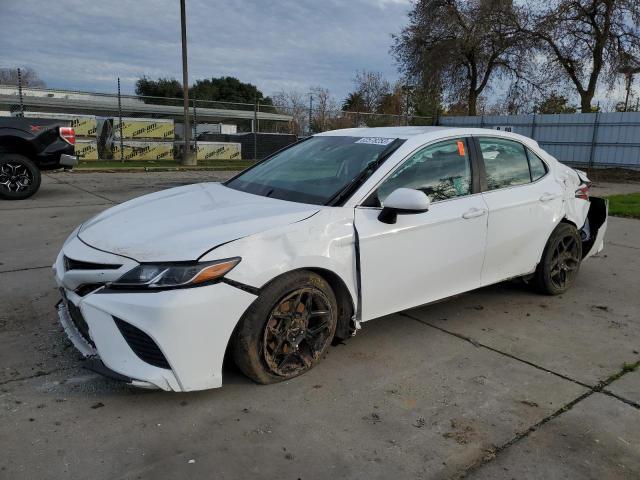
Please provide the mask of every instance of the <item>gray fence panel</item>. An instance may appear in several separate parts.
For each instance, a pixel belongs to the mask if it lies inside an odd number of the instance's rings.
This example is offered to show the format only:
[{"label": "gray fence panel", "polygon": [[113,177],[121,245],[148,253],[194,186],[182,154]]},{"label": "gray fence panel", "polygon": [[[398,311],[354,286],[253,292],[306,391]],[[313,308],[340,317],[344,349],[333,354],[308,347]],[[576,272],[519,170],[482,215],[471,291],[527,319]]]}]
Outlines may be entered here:
[{"label": "gray fence panel", "polygon": [[439,124],[444,126],[481,127],[492,129],[499,127],[511,127],[511,131],[535,139],[541,147],[564,163],[607,167],[620,166],[640,168],[640,112],[630,112],[620,113],[611,113],[524,115],[490,115],[470,117],[440,117]]}]

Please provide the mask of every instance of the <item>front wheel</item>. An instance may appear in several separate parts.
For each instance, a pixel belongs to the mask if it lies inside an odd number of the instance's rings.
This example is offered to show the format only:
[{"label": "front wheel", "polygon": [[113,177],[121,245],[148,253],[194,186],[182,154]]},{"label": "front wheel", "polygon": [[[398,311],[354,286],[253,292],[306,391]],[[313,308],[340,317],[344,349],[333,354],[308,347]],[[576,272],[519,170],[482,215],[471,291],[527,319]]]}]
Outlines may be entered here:
[{"label": "front wheel", "polygon": [[552,233],[548,241],[539,264],[534,275],[533,282],[538,291],[550,295],[557,295],[565,292],[572,286],[578,273],[582,257],[582,245],[579,233],[574,226],[566,223],[560,223]]},{"label": "front wheel", "polygon": [[22,155],[9,153],[7,154],[0,154],[0,198],[10,200],[18,200],[25,199],[32,196],[39,189],[41,181],[41,175],[39,170],[33,161]]},{"label": "front wheel", "polygon": [[326,281],[315,273],[307,271],[298,271],[283,276],[270,283],[253,303],[244,315],[235,333],[233,341],[233,353],[234,361],[243,373],[256,382],[266,384],[279,382],[301,375],[315,366],[325,353],[330,345],[336,330],[338,306],[334,293]]}]

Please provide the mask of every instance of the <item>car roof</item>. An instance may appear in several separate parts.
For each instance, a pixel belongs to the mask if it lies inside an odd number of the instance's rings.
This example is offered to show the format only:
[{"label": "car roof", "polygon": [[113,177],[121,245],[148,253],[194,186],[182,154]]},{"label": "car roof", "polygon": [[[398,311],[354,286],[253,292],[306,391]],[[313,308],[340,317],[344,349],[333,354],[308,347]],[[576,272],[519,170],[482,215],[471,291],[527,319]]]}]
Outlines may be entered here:
[{"label": "car roof", "polygon": [[317,134],[319,136],[342,136],[365,137],[375,137],[398,138],[408,139],[414,136],[437,132],[444,130],[462,130],[458,128],[435,126],[403,126],[401,127],[370,127],[342,129],[329,131]]},{"label": "car roof", "polygon": [[389,127],[355,128],[334,130],[316,134],[316,136],[341,136],[364,137],[372,137],[395,138],[408,139],[420,136],[434,138],[457,135],[488,135],[515,139],[525,143],[534,144],[538,144],[530,138],[515,133],[498,130],[482,128],[468,127],[430,126],[401,126],[399,127]]}]

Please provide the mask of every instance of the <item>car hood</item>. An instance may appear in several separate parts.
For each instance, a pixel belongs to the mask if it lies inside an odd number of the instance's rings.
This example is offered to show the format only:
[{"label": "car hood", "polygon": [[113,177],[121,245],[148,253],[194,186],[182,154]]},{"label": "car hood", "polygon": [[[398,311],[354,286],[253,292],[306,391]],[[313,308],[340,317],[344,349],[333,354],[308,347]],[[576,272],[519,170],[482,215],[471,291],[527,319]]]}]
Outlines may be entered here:
[{"label": "car hood", "polygon": [[143,196],[116,206],[105,211],[83,224],[77,236],[88,245],[101,250],[131,258],[140,262],[176,261],[195,260],[211,249],[225,243],[273,228],[293,223],[309,217],[319,210],[318,206],[291,202],[254,195],[234,190],[217,183],[201,183],[166,190]]}]

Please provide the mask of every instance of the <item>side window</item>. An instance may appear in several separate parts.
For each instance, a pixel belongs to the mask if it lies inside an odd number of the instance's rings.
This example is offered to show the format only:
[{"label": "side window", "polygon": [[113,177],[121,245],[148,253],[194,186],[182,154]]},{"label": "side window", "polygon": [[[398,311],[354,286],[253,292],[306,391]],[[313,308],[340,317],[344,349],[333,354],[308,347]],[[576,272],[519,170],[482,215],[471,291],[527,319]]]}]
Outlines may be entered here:
[{"label": "side window", "polygon": [[470,194],[471,190],[472,178],[467,143],[465,139],[455,139],[437,143],[421,150],[410,157],[388,178],[381,184],[377,191],[379,203],[383,204],[386,197],[396,189],[402,187],[420,190],[427,194],[433,202]]},{"label": "side window", "polygon": [[479,140],[481,152],[484,160],[488,189],[492,190],[517,185],[525,184],[531,182],[528,162],[524,146],[517,142],[505,139],[482,137]]},{"label": "side window", "polygon": [[532,181],[536,181],[542,177],[547,173],[547,168],[545,163],[534,153],[529,149],[527,149],[527,156],[528,156],[531,173],[531,177]]}]

